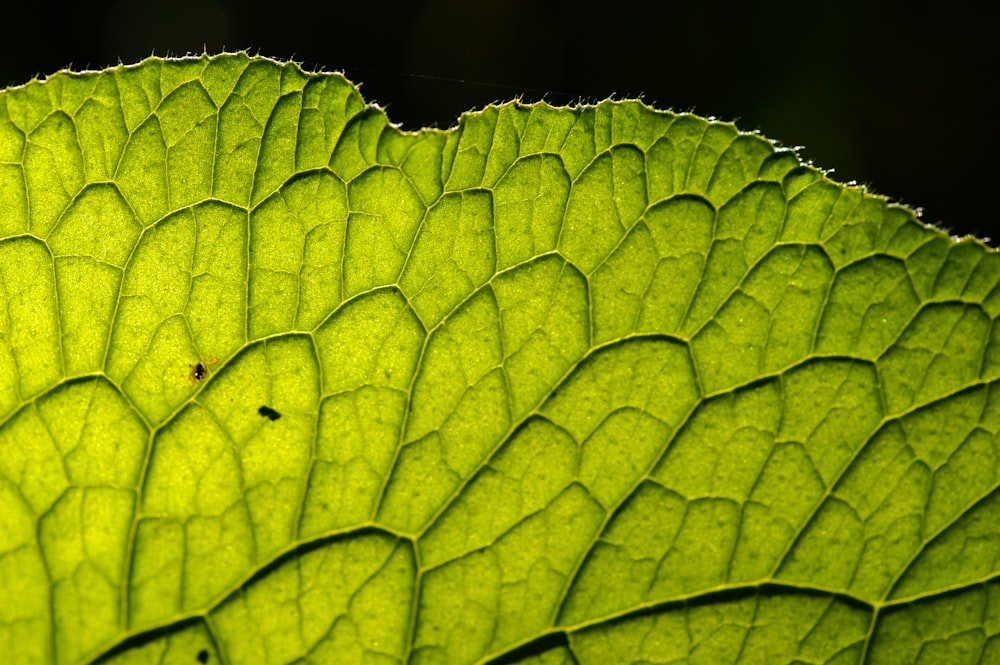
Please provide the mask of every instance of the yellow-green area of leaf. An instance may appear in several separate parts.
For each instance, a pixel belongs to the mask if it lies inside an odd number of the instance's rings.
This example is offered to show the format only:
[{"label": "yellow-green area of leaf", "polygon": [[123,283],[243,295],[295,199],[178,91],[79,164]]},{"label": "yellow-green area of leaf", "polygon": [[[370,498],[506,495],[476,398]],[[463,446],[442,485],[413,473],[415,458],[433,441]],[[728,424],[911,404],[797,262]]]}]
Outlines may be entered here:
[{"label": "yellow-green area of leaf", "polygon": [[355,663],[369,665],[732,663],[792,664],[1000,663],[1000,315],[999,255],[973,239],[957,241],[860,188],[838,185],[767,140],[725,124],[622,100],[569,108],[509,103],[465,114],[454,129],[402,132],[343,78],[241,53],[146,62],[83,74],[63,73],[0,93],[0,662],[13,665]]}]

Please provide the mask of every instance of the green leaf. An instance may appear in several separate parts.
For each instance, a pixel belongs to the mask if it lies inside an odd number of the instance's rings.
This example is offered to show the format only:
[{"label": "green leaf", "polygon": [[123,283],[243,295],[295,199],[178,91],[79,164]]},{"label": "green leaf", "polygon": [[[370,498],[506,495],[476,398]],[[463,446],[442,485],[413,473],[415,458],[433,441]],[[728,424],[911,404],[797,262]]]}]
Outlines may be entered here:
[{"label": "green leaf", "polygon": [[64,73],[0,93],[0,657],[4,663],[535,663],[980,663],[1000,661],[1000,352],[999,255],[973,239],[956,241],[859,188],[837,185],[784,149],[725,124],[625,101],[570,108],[510,103],[465,115],[452,131],[401,132],[342,78],[242,54],[146,62],[87,74]]}]

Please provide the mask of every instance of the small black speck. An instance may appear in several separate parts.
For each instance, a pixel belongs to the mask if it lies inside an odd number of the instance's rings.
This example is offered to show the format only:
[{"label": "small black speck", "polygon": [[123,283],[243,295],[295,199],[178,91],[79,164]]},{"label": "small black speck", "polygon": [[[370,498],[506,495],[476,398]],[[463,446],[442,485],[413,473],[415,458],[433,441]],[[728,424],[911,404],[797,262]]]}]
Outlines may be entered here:
[{"label": "small black speck", "polygon": [[197,661],[203,665],[207,663],[209,659],[209,652],[205,649],[201,649],[198,653],[196,657]]},{"label": "small black speck", "polygon": [[265,405],[259,408],[258,412],[261,416],[266,417],[273,421],[275,421],[281,417],[281,414],[275,410]]},{"label": "small black speck", "polygon": [[207,369],[204,363],[198,362],[193,368],[191,376],[194,381],[199,382],[204,379],[207,374]]}]

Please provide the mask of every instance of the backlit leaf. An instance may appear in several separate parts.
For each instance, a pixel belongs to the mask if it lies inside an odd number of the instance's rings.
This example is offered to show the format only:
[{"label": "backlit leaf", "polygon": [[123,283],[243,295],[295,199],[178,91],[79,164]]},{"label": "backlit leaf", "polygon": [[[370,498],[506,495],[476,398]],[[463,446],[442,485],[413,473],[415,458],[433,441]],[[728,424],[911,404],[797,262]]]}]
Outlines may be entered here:
[{"label": "backlit leaf", "polygon": [[763,138],[724,124],[622,100],[570,108],[510,103],[466,114],[451,131],[401,132],[345,79],[243,54],[146,62],[87,74],[65,73],[0,92],[0,661],[7,663],[397,663],[465,665],[475,663],[1000,663],[1000,372],[998,255],[974,239],[954,240],[859,188],[839,185]]}]

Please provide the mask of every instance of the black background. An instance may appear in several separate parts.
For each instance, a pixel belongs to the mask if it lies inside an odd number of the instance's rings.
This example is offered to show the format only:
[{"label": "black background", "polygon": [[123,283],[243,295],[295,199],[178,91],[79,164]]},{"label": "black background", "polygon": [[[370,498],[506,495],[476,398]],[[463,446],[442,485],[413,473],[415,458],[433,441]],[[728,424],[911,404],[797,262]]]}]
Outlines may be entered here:
[{"label": "black background", "polygon": [[55,8],[49,2],[23,6],[35,16],[17,28],[7,16],[0,40],[0,85],[16,85],[67,67],[96,69],[145,57],[242,49],[272,57],[297,59],[306,69],[341,70],[361,85],[365,98],[386,106],[391,119],[412,130],[425,125],[451,126],[461,111],[520,96],[527,102],[544,98],[555,104],[640,96],[655,106],[736,121],[741,130],[758,130],[787,146],[807,146],[799,153],[843,182],[857,181],[895,200],[923,210],[923,218],[959,234],[996,235],[995,157],[998,146],[995,108],[987,100],[997,88],[994,26],[960,3],[800,2],[741,3],[605,1],[599,5],[565,1],[493,0],[420,0],[398,5],[386,2],[246,4],[225,0],[163,0],[156,4],[121,0]]}]

